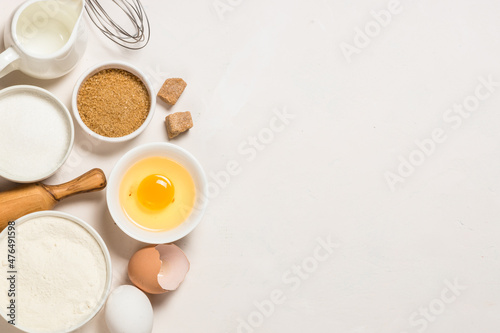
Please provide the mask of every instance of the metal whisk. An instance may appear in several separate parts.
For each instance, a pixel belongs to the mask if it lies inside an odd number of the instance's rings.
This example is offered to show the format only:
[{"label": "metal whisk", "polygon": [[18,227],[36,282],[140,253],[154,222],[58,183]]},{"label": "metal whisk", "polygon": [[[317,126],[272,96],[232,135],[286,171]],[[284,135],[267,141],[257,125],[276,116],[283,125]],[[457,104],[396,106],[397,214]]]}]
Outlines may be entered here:
[{"label": "metal whisk", "polygon": [[140,0],[110,0],[124,12],[132,24],[131,29],[127,29],[115,21],[102,6],[99,0],[86,0],[86,10],[89,16],[98,29],[109,39],[122,47],[133,50],[138,50],[144,48],[148,43],[150,39],[150,25],[148,17],[144,8]]}]

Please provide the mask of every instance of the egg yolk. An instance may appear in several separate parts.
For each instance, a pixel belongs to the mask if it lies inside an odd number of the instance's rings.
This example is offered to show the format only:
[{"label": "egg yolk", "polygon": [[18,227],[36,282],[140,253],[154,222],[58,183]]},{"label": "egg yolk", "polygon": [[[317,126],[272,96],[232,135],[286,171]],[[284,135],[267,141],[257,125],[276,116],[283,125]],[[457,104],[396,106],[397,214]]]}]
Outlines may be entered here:
[{"label": "egg yolk", "polygon": [[174,197],[175,190],[174,186],[170,180],[166,176],[156,174],[148,176],[142,180],[137,190],[137,197],[140,204],[147,208],[154,210],[158,210],[163,209],[169,205],[173,201]]}]

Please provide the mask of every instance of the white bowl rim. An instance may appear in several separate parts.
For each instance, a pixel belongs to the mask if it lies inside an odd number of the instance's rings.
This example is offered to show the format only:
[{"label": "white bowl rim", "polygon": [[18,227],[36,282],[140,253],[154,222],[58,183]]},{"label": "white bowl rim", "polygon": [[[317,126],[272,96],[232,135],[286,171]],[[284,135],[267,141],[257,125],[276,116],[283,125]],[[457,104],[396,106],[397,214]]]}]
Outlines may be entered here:
[{"label": "white bowl rim", "polygon": [[[136,137],[144,131],[152,120],[154,116],[156,105],[156,96],[154,88],[147,76],[137,67],[129,63],[121,61],[108,61],[99,63],[91,67],[80,76],[75,85],[73,90],[71,103],[73,115],[80,126],[87,134],[102,141],[115,143],[128,141]],[[150,95],[150,109],[147,117],[141,126],[133,132],[127,135],[120,137],[107,137],[99,134],[91,130],[83,121],[80,116],[77,105],[77,99],[79,90],[83,82],[88,78],[99,71],[112,68],[121,69],[128,71],[138,77],[145,85]]]},{"label": "white bowl rim", "polygon": [[20,178],[12,177],[12,175],[7,175],[4,171],[0,169],[0,177],[2,177],[13,182],[20,183],[29,183],[38,182],[48,178],[56,173],[64,164],[69,157],[74,146],[75,132],[73,120],[68,109],[60,99],[47,90],[37,86],[29,85],[15,85],[0,90],[0,99],[2,95],[18,90],[19,92],[26,91],[30,91],[39,94],[43,97],[48,97],[55,103],[66,118],[67,122],[69,125],[70,139],[66,148],[66,152],[63,158],[59,162],[56,167],[44,175],[38,178]]},{"label": "white bowl rim", "polygon": [[[173,144],[164,142],[154,142],[138,146],[130,150],[117,161],[108,180],[108,184],[106,194],[108,209],[114,221],[123,232],[132,238],[145,243],[152,244],[172,243],[184,237],[190,233],[198,226],[202,219],[208,205],[208,183],[206,175],[199,161],[190,152],[183,148]],[[167,152],[173,150],[181,154],[188,159],[196,171],[201,180],[200,186],[202,190],[201,193],[197,193],[197,199],[201,196],[201,205],[198,200],[195,200],[195,207],[199,214],[195,221],[190,224],[191,225],[182,232],[178,232],[178,228],[186,223],[190,216],[176,228],[167,231],[161,232],[162,236],[161,240],[140,236],[131,232],[125,228],[117,210],[123,209],[120,204],[113,204],[113,200],[117,198],[121,182],[117,170],[121,168],[126,170],[140,160],[133,158],[145,151],[153,149],[160,151]],[[152,231],[151,234],[159,234]],[[140,231],[140,226],[136,228]]]},{"label": "white bowl rim", "polygon": [[[67,330],[57,331],[48,333],[69,333],[78,330],[92,320],[102,309],[110,293],[112,281],[112,265],[109,251],[104,241],[97,231],[90,225],[81,219],[77,217],[64,212],[48,210],[49,211],[41,211],[28,214],[16,220],[16,226],[35,218],[47,216],[63,218],[76,223],[82,227],[91,234],[93,238],[97,241],[101,248],[106,262],[106,267],[107,271],[106,282],[103,294],[99,302],[89,316],[79,324]],[[24,328],[16,324],[14,327],[22,331],[32,333],[38,333]],[[7,226],[0,234],[0,240],[6,235],[8,228]],[[7,321],[8,321],[3,311],[0,311],[0,316]]]}]

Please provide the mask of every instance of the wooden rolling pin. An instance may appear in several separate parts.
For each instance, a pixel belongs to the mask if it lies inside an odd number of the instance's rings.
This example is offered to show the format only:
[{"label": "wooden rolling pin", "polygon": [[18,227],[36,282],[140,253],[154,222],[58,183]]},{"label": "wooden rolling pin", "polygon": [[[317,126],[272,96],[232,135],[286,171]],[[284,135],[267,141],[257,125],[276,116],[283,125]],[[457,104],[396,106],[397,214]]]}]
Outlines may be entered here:
[{"label": "wooden rolling pin", "polygon": [[107,183],[105,175],[101,169],[94,169],[77,178],[64,184],[51,186],[38,183],[21,186],[12,190],[0,193],[0,232],[6,227],[9,221],[15,220],[27,214],[39,211],[48,210],[52,209],[59,201],[73,195],[101,190],[105,188]]}]

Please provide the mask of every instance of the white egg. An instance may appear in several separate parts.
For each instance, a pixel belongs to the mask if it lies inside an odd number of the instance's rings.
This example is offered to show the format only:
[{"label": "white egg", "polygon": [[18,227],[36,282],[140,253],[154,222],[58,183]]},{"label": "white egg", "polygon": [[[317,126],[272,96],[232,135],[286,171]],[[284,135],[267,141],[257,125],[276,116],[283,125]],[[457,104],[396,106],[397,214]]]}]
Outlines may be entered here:
[{"label": "white egg", "polygon": [[147,296],[140,290],[133,286],[127,285],[123,285],[116,288],[110,295],[107,301],[105,312],[105,318],[107,326],[111,333],[151,333],[153,326],[153,311],[152,306]]}]

